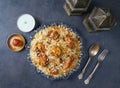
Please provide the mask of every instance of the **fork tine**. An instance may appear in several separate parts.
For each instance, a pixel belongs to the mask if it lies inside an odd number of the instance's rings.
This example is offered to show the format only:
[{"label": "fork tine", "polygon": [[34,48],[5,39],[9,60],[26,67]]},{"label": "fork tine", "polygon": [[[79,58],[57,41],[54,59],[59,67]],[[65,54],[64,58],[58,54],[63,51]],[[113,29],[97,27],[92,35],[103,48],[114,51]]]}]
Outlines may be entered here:
[{"label": "fork tine", "polygon": [[98,55],[98,60],[101,61],[103,61],[105,57],[108,53],[108,50],[106,49],[105,48],[99,56]]}]

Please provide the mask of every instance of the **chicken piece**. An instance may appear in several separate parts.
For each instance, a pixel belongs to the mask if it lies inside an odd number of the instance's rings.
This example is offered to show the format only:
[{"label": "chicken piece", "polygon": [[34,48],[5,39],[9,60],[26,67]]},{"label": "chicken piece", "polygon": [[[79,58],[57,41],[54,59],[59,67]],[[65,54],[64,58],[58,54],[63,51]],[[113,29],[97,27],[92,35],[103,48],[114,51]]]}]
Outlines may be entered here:
[{"label": "chicken piece", "polygon": [[71,35],[67,34],[64,38],[63,40],[66,42],[71,42]]},{"label": "chicken piece", "polygon": [[71,55],[69,58],[68,56],[65,60],[63,67],[63,69],[65,69],[69,68],[72,63],[73,59],[73,57]]},{"label": "chicken piece", "polygon": [[48,37],[52,34],[53,30],[49,30],[47,34]]},{"label": "chicken piece", "polygon": [[37,45],[37,47],[39,51],[44,53],[45,51],[45,47],[42,42],[38,42]]},{"label": "chicken piece", "polygon": [[53,46],[51,49],[51,53],[49,53],[53,56],[58,57],[61,55],[61,49],[57,46]]},{"label": "chicken piece", "polygon": [[71,48],[72,50],[75,46],[75,45],[73,41],[72,41],[68,43],[67,42],[67,47]]},{"label": "chicken piece", "polygon": [[43,54],[44,55],[40,55],[39,57],[39,61],[40,65],[45,66],[49,65],[48,64],[48,60],[47,56]]},{"label": "chicken piece", "polygon": [[74,39],[70,36],[72,35],[67,34],[64,38],[65,43],[66,41],[67,47],[71,48],[71,49],[75,47],[74,43]]},{"label": "chicken piece", "polygon": [[56,31],[54,31],[53,34],[53,39],[55,39],[59,38],[59,33]]},{"label": "chicken piece", "polygon": [[52,30],[48,31],[47,37],[48,36],[56,40],[58,37],[59,39],[59,33],[55,30]]},{"label": "chicken piece", "polygon": [[52,75],[56,75],[60,72],[56,69],[54,68],[50,68],[52,69],[49,69],[50,74]]}]

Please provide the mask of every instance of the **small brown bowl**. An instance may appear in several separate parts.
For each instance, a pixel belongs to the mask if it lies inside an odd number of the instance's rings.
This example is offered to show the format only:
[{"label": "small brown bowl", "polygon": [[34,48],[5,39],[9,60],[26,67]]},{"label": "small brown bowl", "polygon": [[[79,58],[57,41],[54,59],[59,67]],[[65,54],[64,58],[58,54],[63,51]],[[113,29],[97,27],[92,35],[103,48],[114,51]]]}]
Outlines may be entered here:
[{"label": "small brown bowl", "polygon": [[[14,34],[11,34],[8,38],[6,42],[9,49],[14,52],[18,52],[22,50],[23,49],[25,45],[25,41],[24,37],[20,34],[16,33],[12,33]],[[20,40],[22,43],[22,45],[20,46],[14,46],[12,43],[12,42],[15,37],[16,40],[16,38]]]}]

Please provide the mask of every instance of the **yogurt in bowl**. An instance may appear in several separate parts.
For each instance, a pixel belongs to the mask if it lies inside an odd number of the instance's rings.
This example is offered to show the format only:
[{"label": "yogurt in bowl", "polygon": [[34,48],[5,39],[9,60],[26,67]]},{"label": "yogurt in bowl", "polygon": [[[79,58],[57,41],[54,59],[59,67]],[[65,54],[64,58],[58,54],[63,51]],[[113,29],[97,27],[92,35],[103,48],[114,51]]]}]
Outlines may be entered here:
[{"label": "yogurt in bowl", "polygon": [[35,20],[33,16],[29,14],[24,14],[20,16],[17,21],[17,26],[19,29],[20,30],[23,32],[29,32],[33,30],[35,26]]}]

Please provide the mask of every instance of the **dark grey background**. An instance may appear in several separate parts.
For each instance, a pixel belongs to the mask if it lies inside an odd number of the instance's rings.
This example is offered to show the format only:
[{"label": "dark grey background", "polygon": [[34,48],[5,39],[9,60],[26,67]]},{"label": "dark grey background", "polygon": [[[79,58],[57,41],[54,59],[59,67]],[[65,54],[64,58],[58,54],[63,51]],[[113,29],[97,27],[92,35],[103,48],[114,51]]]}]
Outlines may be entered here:
[{"label": "dark grey background", "polygon": [[[64,5],[65,0],[0,0],[0,88],[120,88],[120,25],[119,27],[120,19],[120,1],[118,0],[96,0],[92,1],[91,7],[89,11],[96,5],[98,6],[107,7],[111,8],[114,15],[115,15],[117,22],[118,23],[116,27],[112,28],[112,30],[107,32],[94,33],[92,34],[88,33],[82,24],[82,21],[85,15],[80,17],[78,16],[67,16],[67,15],[63,8],[63,3]],[[7,37],[12,33],[19,33],[23,35],[26,39],[28,42],[28,38],[32,32],[28,33],[24,33],[18,30],[16,23],[17,20],[20,15],[27,13],[28,13],[32,15],[38,20],[39,24],[42,24],[52,22],[63,22],[68,24],[78,29],[80,35],[83,39],[85,52],[84,58],[82,60],[81,67],[78,72],[74,73],[68,80],[52,81],[42,76],[35,71],[34,67],[32,67],[26,58],[26,54],[28,53],[25,49],[22,51],[18,53],[14,53],[10,51],[7,47],[6,42]],[[95,74],[89,85],[85,85],[83,82],[93,68],[97,60],[96,58],[97,56],[94,58],[90,64],[83,80],[78,80],[77,78],[78,74],[81,70],[85,64],[88,55],[87,52],[89,46],[95,42],[100,43],[101,47],[101,51],[105,48],[109,50],[109,54],[99,68]]]}]

